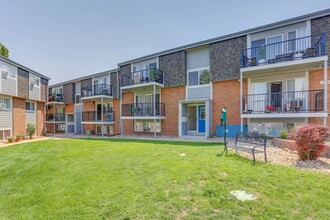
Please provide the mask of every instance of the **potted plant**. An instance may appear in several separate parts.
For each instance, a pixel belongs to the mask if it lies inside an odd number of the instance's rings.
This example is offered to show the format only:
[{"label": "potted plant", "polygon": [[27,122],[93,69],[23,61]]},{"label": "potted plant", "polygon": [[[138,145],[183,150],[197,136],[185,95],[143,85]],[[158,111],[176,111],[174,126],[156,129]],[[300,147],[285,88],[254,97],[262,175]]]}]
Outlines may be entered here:
[{"label": "potted plant", "polygon": [[257,62],[261,63],[265,63],[265,49],[263,46],[261,49],[260,47],[258,52],[259,56],[259,61]]},{"label": "potted plant", "polygon": [[250,64],[252,66],[256,66],[257,65],[257,61],[256,57],[253,57],[249,60],[251,61]]},{"label": "potted plant", "polygon": [[10,136],[6,138],[8,142],[9,143],[13,143],[16,139],[16,137],[14,136]]},{"label": "potted plant", "polygon": [[29,134],[30,139],[32,139],[34,134],[35,134],[36,130],[36,125],[32,123],[28,123],[27,126],[27,127]]},{"label": "potted plant", "polygon": [[16,138],[15,141],[18,142],[23,139],[23,136],[21,134],[17,134],[16,136],[15,134]]}]

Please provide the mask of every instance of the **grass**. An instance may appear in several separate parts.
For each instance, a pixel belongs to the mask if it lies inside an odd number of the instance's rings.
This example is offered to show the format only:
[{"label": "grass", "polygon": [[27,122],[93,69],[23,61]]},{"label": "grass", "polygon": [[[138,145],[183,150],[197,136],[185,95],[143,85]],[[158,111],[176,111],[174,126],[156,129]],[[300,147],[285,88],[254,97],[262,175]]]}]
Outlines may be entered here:
[{"label": "grass", "polygon": [[[28,143],[0,149],[0,219],[186,219],[238,219],[327,219],[330,215],[330,192],[329,188],[330,176],[276,165],[260,163],[253,165],[251,161],[239,157],[232,153],[228,156],[216,156],[224,150],[222,145],[211,143],[201,143],[129,140],[112,139],[108,140],[84,139],[62,139]],[[233,190],[244,190],[257,196],[257,200],[241,202],[232,197],[229,192]],[[180,153],[185,153],[187,157],[180,157]]]}]

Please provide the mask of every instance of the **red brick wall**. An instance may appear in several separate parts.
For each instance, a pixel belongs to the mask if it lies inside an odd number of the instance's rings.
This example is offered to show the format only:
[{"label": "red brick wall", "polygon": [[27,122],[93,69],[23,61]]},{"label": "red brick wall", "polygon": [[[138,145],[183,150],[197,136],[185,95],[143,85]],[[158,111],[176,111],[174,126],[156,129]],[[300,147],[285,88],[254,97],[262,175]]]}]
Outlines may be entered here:
[{"label": "red brick wall", "polygon": [[[240,124],[240,82],[237,80],[230,80],[224,81],[213,82],[212,86],[213,104],[213,136],[216,130],[216,125],[220,123],[220,117],[222,109],[226,106],[227,110],[227,124]],[[243,82],[243,94],[247,94],[248,89],[247,82],[246,78]],[[245,119],[243,123],[246,123]]]},{"label": "red brick wall", "polygon": [[45,107],[45,103],[37,102],[37,129],[36,134],[37,136],[41,136],[44,135],[45,127],[45,113],[44,109]]},{"label": "red brick wall", "polygon": [[25,135],[26,131],[26,101],[27,100],[14,97],[13,100],[13,135],[19,134],[24,135]]},{"label": "red brick wall", "polygon": [[174,87],[162,88],[161,91],[161,102],[166,104],[165,105],[165,113],[166,119],[161,121],[161,134],[166,135],[179,135],[178,127],[179,107],[179,100],[185,100],[186,93],[185,86],[181,86],[179,87]]},{"label": "red brick wall", "polygon": [[[126,120],[122,120],[123,124],[123,134],[127,135],[135,133],[134,132],[134,120],[124,119]],[[129,92],[127,93],[123,93],[122,96],[122,104],[134,103],[134,94],[133,92]]]},{"label": "red brick wall", "polygon": [[65,107],[65,113],[74,113],[75,105],[76,104],[66,104]]},{"label": "red brick wall", "polygon": [[[320,70],[315,70],[309,71],[309,86],[310,90],[315,89],[324,89],[324,85],[323,85],[319,82],[324,80],[324,73],[323,69],[318,69]],[[309,118],[309,123],[322,124],[323,126],[323,118]],[[330,97],[329,84],[328,86],[328,104],[327,109],[328,107],[328,114],[330,111]],[[328,79],[330,79],[330,68],[328,68]],[[330,121],[328,118],[327,121],[327,125],[330,126]]]},{"label": "red brick wall", "polygon": [[113,110],[115,113],[115,124],[113,126],[113,133],[115,134],[119,134],[120,132],[120,100],[118,99],[113,99]]},{"label": "red brick wall", "polygon": [[84,102],[83,105],[83,111],[95,111],[95,103],[93,102]]}]

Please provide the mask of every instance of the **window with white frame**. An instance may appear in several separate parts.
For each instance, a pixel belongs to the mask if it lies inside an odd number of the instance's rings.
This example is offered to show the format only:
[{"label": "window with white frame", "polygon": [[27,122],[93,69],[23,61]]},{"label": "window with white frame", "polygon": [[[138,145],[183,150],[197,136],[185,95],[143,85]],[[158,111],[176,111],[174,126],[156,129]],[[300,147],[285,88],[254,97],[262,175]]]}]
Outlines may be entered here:
[{"label": "window with white frame", "polygon": [[0,110],[11,110],[11,104],[10,99],[6,98],[1,98],[0,96]]},{"label": "window with white frame", "polygon": [[30,76],[30,84],[34,86],[39,87],[40,83],[40,79],[38,77],[31,75]]},{"label": "window with white frame", "polygon": [[77,104],[81,104],[81,95],[80,94],[76,94],[75,97],[75,103]]},{"label": "window with white frame", "polygon": [[204,69],[193,70],[189,71],[188,74],[188,86],[194,86],[210,84],[210,76],[209,69],[207,68],[202,68]]},{"label": "window with white frame", "polygon": [[[134,120],[134,131],[137,132],[154,132],[154,120]],[[156,120],[156,132],[161,132],[161,125],[160,120]]]},{"label": "window with white frame", "polygon": [[29,112],[35,112],[36,108],[35,107],[35,103],[31,102],[26,102],[26,111]]},{"label": "window with white frame", "polygon": [[3,62],[1,60],[0,62],[0,75],[3,77],[7,77],[16,78],[17,74],[17,67],[11,65]]}]

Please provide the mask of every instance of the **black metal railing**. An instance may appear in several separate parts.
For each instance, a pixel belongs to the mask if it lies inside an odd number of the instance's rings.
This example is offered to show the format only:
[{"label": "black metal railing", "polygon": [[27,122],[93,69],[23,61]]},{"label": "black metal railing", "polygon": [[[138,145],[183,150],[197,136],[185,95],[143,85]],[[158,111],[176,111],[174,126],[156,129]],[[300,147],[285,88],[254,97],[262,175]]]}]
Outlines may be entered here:
[{"label": "black metal railing", "polygon": [[155,115],[154,113],[154,107],[153,102],[148,102],[146,103],[138,103],[122,104],[122,116],[165,116],[165,104],[163,103],[156,102],[155,110],[156,108]]},{"label": "black metal railing", "polygon": [[160,70],[155,68],[151,68],[151,69],[142,70],[134,72],[131,73],[131,76],[121,75],[121,86],[127,86],[146,83],[152,82],[156,82],[162,84],[163,84],[164,78],[163,79],[164,76],[163,71]]},{"label": "black metal railing", "polygon": [[305,59],[305,58],[321,56],[326,55],[326,35],[325,34],[315,35],[288,40],[270,44],[266,44],[261,46],[244,49],[242,50],[241,65],[243,67],[255,66],[274,63],[299,59]]},{"label": "black metal railing", "polygon": [[50,94],[48,97],[48,102],[63,102],[63,94],[52,93],[54,94]]},{"label": "black metal railing", "polygon": [[247,95],[243,95],[243,113],[247,114],[252,113],[288,113],[309,112],[313,112],[324,111],[324,90],[307,90],[303,91],[282,92],[274,93],[252,94]]},{"label": "black metal railing", "polygon": [[99,84],[95,85],[86,87],[82,87],[81,91],[82,91],[81,97],[87,97],[103,95],[108,96],[112,96],[113,92],[113,86],[112,85],[104,84]]},{"label": "black metal railing", "polygon": [[65,121],[65,114],[63,113],[53,113],[49,114],[46,114],[46,121]]},{"label": "black metal railing", "polygon": [[104,110],[103,115],[101,111],[85,111],[83,112],[82,113],[82,121],[85,122],[102,122],[100,121],[107,122],[114,122],[115,120],[115,112],[113,111],[105,111]]}]

